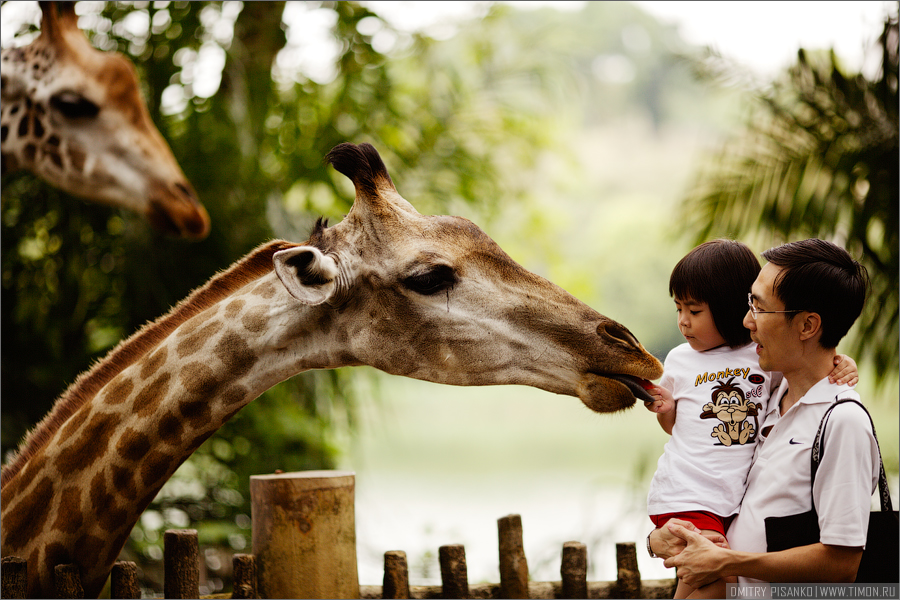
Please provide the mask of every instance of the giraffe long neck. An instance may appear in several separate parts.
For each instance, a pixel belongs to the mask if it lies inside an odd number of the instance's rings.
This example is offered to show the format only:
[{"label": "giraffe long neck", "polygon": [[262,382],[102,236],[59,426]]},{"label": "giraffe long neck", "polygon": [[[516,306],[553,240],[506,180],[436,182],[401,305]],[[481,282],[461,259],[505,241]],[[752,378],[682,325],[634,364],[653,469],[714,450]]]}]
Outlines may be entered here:
[{"label": "giraffe long neck", "polygon": [[[137,519],[179,465],[227,420],[267,388],[305,367],[294,358],[280,357],[272,345],[270,321],[279,319],[279,305],[286,311],[292,306],[271,268],[271,254],[287,244],[273,242],[256,253],[252,261],[261,271],[223,295],[221,278],[192,296],[216,295],[215,302],[188,302],[129,340],[75,385],[83,397],[77,404],[69,393],[26,443],[22,456],[3,472],[2,505],[3,555],[19,555],[29,560],[29,597],[49,597],[54,565],[72,562],[80,567],[86,593],[98,593]],[[249,269],[245,267],[222,277],[229,279]]]}]

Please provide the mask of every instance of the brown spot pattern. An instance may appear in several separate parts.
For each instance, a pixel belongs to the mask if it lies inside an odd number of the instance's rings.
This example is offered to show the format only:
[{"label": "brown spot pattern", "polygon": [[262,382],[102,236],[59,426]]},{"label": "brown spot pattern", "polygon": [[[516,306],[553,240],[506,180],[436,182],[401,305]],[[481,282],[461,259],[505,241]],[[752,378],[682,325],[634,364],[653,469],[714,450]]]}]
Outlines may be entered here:
[{"label": "brown spot pattern", "polygon": [[133,477],[134,471],[132,469],[121,466],[112,466],[112,485],[117,494],[133,500],[137,494],[137,490],[135,486]]},{"label": "brown spot pattern", "polygon": [[176,348],[177,355],[183,358],[192,355],[201,349],[207,341],[221,329],[225,325],[220,321],[215,321],[198,329],[183,339]]},{"label": "brown spot pattern", "polygon": [[255,295],[260,296],[266,299],[270,299],[276,294],[277,288],[274,283],[270,282],[262,282],[256,286],[252,293]]},{"label": "brown spot pattern", "polygon": [[241,299],[235,299],[228,303],[225,309],[224,317],[228,320],[232,320],[238,315],[245,305],[245,301]]},{"label": "brown spot pattern", "polygon": [[161,452],[156,451],[147,457],[141,469],[141,475],[144,485],[148,487],[156,483],[161,479],[168,474],[169,467],[173,460],[171,456]]},{"label": "brown spot pattern", "polygon": [[143,388],[136,396],[134,402],[134,410],[142,417],[146,417],[154,413],[165,396],[168,391],[171,374],[164,373],[155,380]]},{"label": "brown spot pattern", "polygon": [[164,442],[174,445],[180,441],[183,433],[183,426],[181,420],[172,414],[165,414],[160,420],[158,426],[158,434],[160,439]]},{"label": "brown spot pattern", "polygon": [[222,336],[215,346],[215,353],[226,364],[226,371],[228,379],[235,379],[240,377],[247,373],[257,360],[256,355],[252,352],[247,344],[242,337],[233,332],[229,332]]},{"label": "brown spot pattern", "polygon": [[156,373],[165,363],[167,356],[167,349],[165,345],[161,345],[152,353],[142,365],[141,368],[140,375],[142,379],[147,379]]},{"label": "brown spot pattern", "polygon": [[82,526],[84,522],[81,507],[81,490],[74,486],[66,487],[59,495],[60,501],[57,511],[57,516],[53,525],[53,529],[70,534],[76,533]]},{"label": "brown spot pattern", "polygon": [[242,402],[247,396],[249,392],[245,387],[238,385],[233,385],[224,390],[219,396],[219,400],[223,406],[228,407],[228,406]]},{"label": "brown spot pattern", "polygon": [[151,448],[151,444],[148,436],[134,429],[130,428],[123,433],[116,446],[117,452],[125,459],[132,462],[136,462],[146,455]]},{"label": "brown spot pattern", "polygon": [[88,534],[84,534],[76,540],[74,548],[74,554],[78,557],[75,564],[84,565],[94,565],[98,562],[101,551],[106,546],[103,540],[93,535]]},{"label": "brown spot pattern", "polygon": [[116,415],[106,414],[99,414],[94,416],[93,421],[87,423],[77,441],[69,446],[61,452],[56,461],[55,465],[59,471],[65,473],[79,471],[93,464],[97,459],[106,454],[110,439],[117,423]]},{"label": "brown spot pattern", "polygon": [[134,384],[131,379],[120,374],[107,385],[103,393],[104,397],[104,402],[111,405],[120,404],[128,398],[133,390]]},{"label": "brown spot pattern", "polygon": [[201,398],[196,400],[182,402],[179,406],[180,414],[190,422],[193,427],[200,427],[209,422],[211,414],[207,398]]},{"label": "brown spot pattern", "polygon": [[90,412],[91,408],[89,404],[86,404],[70,417],[61,431],[61,439],[64,440],[74,436],[76,432],[80,428],[87,418]]},{"label": "brown spot pattern", "polygon": [[266,325],[266,318],[265,318],[267,307],[263,306],[256,306],[248,310],[241,319],[241,322],[245,329],[254,333],[258,333],[264,330]]},{"label": "brown spot pattern", "polygon": [[3,549],[5,554],[23,548],[34,535],[42,530],[50,512],[50,500],[53,496],[54,488],[52,480],[48,477],[44,477],[33,489],[30,494],[21,500],[6,516],[3,522],[3,526],[5,530],[5,545]]},{"label": "brown spot pattern", "polygon": [[204,364],[199,362],[193,362],[186,365],[182,370],[180,376],[182,385],[190,393],[204,397],[211,397],[217,389],[219,384],[215,375],[211,368]]}]

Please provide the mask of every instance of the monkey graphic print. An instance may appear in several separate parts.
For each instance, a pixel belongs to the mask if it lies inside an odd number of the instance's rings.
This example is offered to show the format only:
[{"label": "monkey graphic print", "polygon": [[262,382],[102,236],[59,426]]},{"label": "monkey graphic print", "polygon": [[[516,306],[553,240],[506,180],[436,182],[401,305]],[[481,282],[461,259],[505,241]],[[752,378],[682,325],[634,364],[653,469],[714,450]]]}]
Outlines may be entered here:
[{"label": "monkey graphic print", "polygon": [[754,343],[736,348],[722,347],[699,353],[684,343],[672,350],[666,358],[664,374],[659,385],[668,389],[676,400],[676,417],[671,437],[666,444],[650,487],[648,498],[648,510],[651,515],[677,512],[705,510],[724,517],[736,514],[742,498],[748,472],[759,437],[760,419],[765,414],[773,391],[781,381],[781,376],[760,370]]}]

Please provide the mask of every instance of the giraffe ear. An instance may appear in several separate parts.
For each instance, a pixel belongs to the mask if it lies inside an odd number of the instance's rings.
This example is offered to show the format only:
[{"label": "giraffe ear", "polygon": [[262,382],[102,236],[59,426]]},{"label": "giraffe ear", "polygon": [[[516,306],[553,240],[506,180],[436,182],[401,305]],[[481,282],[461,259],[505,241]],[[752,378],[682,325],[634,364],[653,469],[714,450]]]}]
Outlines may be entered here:
[{"label": "giraffe ear", "polygon": [[275,271],[281,281],[291,295],[301,302],[310,305],[318,305],[328,300],[334,292],[336,285],[335,280],[339,272],[336,262],[330,257],[325,255],[317,247],[304,245],[283,250],[274,254],[273,259]]}]

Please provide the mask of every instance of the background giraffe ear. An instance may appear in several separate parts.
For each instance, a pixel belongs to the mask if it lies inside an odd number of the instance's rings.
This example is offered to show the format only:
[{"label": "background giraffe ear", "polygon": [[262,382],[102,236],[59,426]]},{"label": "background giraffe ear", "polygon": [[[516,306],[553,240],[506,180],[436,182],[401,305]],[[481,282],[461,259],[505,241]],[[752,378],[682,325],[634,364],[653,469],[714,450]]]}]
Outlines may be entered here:
[{"label": "background giraffe ear", "polygon": [[336,262],[332,258],[325,255],[317,248],[313,246],[298,246],[277,252],[273,257],[274,266],[277,275],[290,294],[301,302],[310,305],[318,305],[328,300],[334,292],[336,285],[335,280],[339,272]]}]

